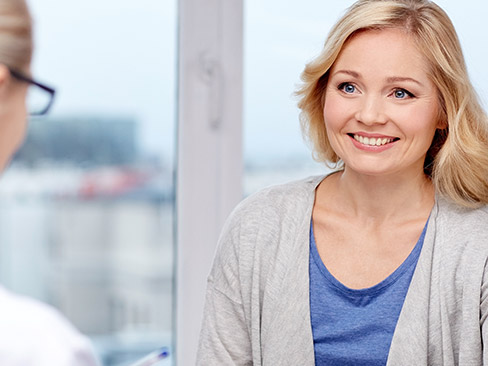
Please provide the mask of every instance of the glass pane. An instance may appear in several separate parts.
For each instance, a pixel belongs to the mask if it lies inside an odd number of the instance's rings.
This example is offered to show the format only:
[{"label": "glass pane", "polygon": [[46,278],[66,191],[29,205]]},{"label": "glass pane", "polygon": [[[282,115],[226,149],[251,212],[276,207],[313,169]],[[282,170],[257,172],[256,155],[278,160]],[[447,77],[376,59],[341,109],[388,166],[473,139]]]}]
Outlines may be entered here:
[{"label": "glass pane", "polygon": [[176,0],[154,1],[105,0],[101,1],[30,0],[36,33],[36,50],[32,71],[35,78],[57,89],[56,99],[50,115],[31,119],[26,143],[17,154],[0,182],[1,219],[0,244],[0,281],[14,291],[38,298],[57,307],[77,328],[92,339],[104,365],[125,365],[160,347],[171,347],[173,320],[173,185],[175,130]]},{"label": "glass pane", "polygon": [[[306,63],[320,53],[326,36],[330,29],[353,0],[333,1],[308,0],[297,2],[288,2],[285,7],[279,0],[245,0],[245,15],[244,106],[245,150],[244,154],[246,167],[244,185],[245,193],[248,194],[268,185],[306,177],[313,174],[324,174],[330,170],[326,166],[314,162],[309,149],[301,136],[298,117],[298,109],[293,94],[300,82],[300,75]],[[483,62],[488,56],[488,48],[479,46],[484,42],[484,33],[478,31],[485,28],[483,16],[473,17],[471,9],[477,8],[477,14],[483,14],[481,10],[487,8],[486,3],[479,0],[473,2],[473,7],[468,9],[462,2],[451,0],[439,0],[438,4],[444,8],[452,19],[461,39],[471,78],[485,104],[488,100],[488,70]]]},{"label": "glass pane", "polygon": [[479,46],[485,43],[485,32],[479,31],[485,28],[486,24],[486,20],[485,15],[488,10],[488,2],[481,0],[471,0],[468,7],[466,3],[454,0],[439,0],[435,2],[445,10],[454,24],[462,46],[471,81],[480,97],[486,110],[488,107],[488,69],[485,61],[488,57],[488,48]]},{"label": "glass pane", "polygon": [[296,99],[293,95],[300,80],[300,75],[306,63],[321,50],[326,34],[334,22],[348,5],[352,4],[353,0],[341,1],[319,1],[291,2],[284,6],[277,0],[245,0],[244,73],[244,147],[245,171],[244,190],[247,195],[265,186],[326,172],[328,168],[313,161],[310,151],[301,136]]}]

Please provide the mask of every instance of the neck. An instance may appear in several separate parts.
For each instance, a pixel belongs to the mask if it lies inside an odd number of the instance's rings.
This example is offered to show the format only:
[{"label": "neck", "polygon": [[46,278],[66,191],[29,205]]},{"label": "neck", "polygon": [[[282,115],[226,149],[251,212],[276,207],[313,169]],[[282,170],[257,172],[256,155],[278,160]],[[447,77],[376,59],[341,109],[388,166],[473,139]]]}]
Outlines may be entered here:
[{"label": "neck", "polygon": [[413,175],[405,176],[401,175],[387,176],[371,176],[356,174],[347,170],[347,167],[344,171],[333,175],[331,182],[334,191],[335,203],[339,205],[340,209],[350,213],[359,220],[372,223],[376,225],[386,221],[393,222],[397,220],[402,221],[428,214],[433,206],[435,194],[433,186],[429,178],[425,176],[423,172]]}]

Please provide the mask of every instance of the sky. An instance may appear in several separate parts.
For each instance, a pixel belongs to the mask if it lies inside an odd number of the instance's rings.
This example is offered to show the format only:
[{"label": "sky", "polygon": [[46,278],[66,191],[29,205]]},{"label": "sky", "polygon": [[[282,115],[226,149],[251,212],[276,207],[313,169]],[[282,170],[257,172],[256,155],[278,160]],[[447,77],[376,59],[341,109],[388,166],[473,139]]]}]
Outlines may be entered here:
[{"label": "sky", "polygon": [[[172,159],[175,146],[175,123],[177,44],[177,11],[176,0],[87,0],[80,1],[60,0],[29,0],[36,23],[36,36],[37,46],[33,68],[36,77],[57,87],[58,93],[53,111],[55,115],[89,115],[132,116],[140,122],[140,140],[144,150]],[[349,0],[244,0],[244,144],[246,160],[279,159],[306,156],[310,155],[301,137],[298,120],[298,112],[293,94],[299,82],[299,76],[306,62],[319,53],[327,33],[332,25],[353,1]],[[436,1],[451,17],[461,40],[472,81],[484,101],[488,101],[488,78],[485,21],[488,11],[488,4],[482,0],[440,0]]]},{"label": "sky", "polygon": [[56,87],[57,95],[52,114],[63,116],[81,115],[87,116],[100,115],[133,117],[140,123],[139,136],[143,149],[154,154],[163,154],[170,160],[174,149],[176,84],[176,0],[85,0],[81,1],[59,0],[28,0],[35,23],[36,47],[33,66],[34,75],[39,79]]}]

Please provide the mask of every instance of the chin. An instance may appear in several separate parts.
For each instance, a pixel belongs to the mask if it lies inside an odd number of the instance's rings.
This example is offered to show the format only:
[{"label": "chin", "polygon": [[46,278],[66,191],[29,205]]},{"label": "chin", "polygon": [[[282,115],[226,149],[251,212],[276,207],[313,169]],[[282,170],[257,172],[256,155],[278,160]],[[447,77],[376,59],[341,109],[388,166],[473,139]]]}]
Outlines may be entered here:
[{"label": "chin", "polygon": [[407,167],[401,167],[396,164],[394,166],[390,165],[388,166],[380,163],[374,164],[353,164],[349,165],[345,164],[345,170],[353,174],[368,177],[383,177],[388,178],[404,176],[418,176],[419,173],[424,174],[423,164],[418,167],[411,166]]},{"label": "chin", "polygon": [[388,175],[394,173],[398,167],[392,166],[388,166],[384,164],[384,161],[373,161],[375,162],[367,161],[356,161],[353,163],[349,163],[345,162],[344,164],[345,170],[349,171],[355,174],[377,176],[384,175]]}]

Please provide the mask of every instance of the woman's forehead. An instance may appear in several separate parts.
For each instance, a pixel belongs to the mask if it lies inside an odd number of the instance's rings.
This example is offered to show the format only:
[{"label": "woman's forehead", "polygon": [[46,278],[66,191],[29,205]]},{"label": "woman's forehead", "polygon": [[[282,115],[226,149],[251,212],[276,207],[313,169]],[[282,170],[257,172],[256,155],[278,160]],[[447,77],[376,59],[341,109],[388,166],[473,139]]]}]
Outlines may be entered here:
[{"label": "woman's forehead", "polygon": [[383,74],[390,72],[394,74],[392,76],[401,76],[402,74],[415,75],[419,77],[428,77],[428,63],[425,57],[418,47],[413,37],[401,29],[395,28],[367,30],[356,33],[346,41],[331,68],[331,73],[344,68],[349,71],[359,73],[376,72]]}]

